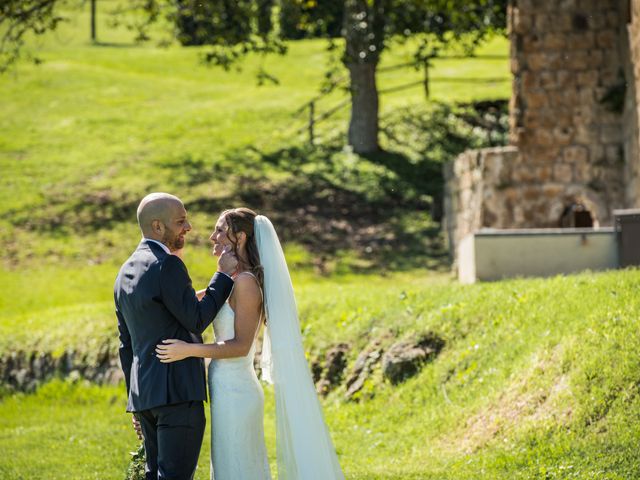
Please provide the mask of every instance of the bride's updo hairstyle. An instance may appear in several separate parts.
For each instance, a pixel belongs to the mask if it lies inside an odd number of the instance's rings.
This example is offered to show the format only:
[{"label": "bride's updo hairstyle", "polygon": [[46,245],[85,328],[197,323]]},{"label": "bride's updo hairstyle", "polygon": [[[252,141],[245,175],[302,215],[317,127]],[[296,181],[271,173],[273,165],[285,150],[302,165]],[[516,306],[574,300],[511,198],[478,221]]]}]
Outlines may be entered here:
[{"label": "bride's updo hairstyle", "polygon": [[245,247],[246,249],[249,271],[255,275],[262,290],[264,287],[264,277],[254,233],[254,221],[257,214],[250,209],[243,207],[223,211],[222,215],[228,226],[227,235],[233,246],[234,253],[238,258],[237,245],[237,235],[241,232],[245,232],[247,239]]}]

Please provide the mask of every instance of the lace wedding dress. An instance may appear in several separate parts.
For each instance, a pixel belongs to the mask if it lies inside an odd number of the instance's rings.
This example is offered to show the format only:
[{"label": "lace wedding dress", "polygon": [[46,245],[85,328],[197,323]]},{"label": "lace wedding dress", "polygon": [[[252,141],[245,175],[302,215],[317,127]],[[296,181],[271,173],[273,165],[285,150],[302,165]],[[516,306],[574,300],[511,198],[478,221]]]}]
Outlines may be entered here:
[{"label": "lace wedding dress", "polygon": [[[254,370],[255,338],[250,351],[245,357],[211,360],[208,371],[209,390],[211,398],[211,478],[217,480],[256,480],[271,479],[265,444],[263,423],[264,413],[264,393]],[[234,338],[235,334],[234,327],[235,313],[227,302],[221,309],[213,322],[216,341],[222,341]]]}]

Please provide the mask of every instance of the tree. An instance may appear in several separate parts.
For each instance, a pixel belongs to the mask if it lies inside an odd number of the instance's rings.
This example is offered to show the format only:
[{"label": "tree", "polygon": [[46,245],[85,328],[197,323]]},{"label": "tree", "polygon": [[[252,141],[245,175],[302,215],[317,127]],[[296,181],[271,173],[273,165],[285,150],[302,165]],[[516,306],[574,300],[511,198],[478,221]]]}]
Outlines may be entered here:
[{"label": "tree", "polygon": [[286,53],[285,38],[308,36],[323,36],[329,39],[329,49],[336,51],[336,42],[332,40],[338,32],[336,25],[342,25],[338,33],[345,40],[340,57],[350,76],[351,112],[348,133],[348,142],[357,153],[371,153],[379,150],[378,137],[379,106],[376,74],[381,55],[389,44],[411,40],[416,43],[415,56],[416,65],[420,65],[437,56],[448,44],[453,43],[470,52],[491,33],[505,28],[506,20],[507,0],[392,0],[328,0],[318,1],[282,0],[276,4],[275,0],[239,0],[235,2],[223,0],[177,0],[183,8],[189,4],[191,11],[207,8],[207,15],[199,17],[201,35],[194,44],[212,46],[206,58],[209,62],[228,68],[249,53]]},{"label": "tree", "polygon": [[[184,45],[208,45],[209,49],[205,56],[206,61],[224,68],[230,68],[248,54],[286,54],[285,38],[306,33],[315,36],[325,36],[332,51],[341,50],[340,60],[349,72],[351,100],[351,114],[348,132],[348,142],[357,153],[371,153],[378,150],[378,92],[376,82],[376,74],[381,55],[387,47],[395,42],[405,42],[410,39],[416,45],[414,57],[417,65],[427,62],[452,43],[460,46],[470,52],[490,34],[505,27],[507,0],[361,0],[130,0],[127,4],[128,11],[144,11],[148,17],[144,22],[131,25],[139,31],[138,39],[149,38],[145,31],[163,12],[175,25],[175,35]],[[3,0],[17,7],[6,16],[0,17],[0,29],[5,22],[10,26],[21,25],[18,29],[30,28],[35,31],[45,25],[38,24],[34,27],[23,25],[30,17],[17,11],[19,4],[30,4],[35,11],[42,4],[42,16],[53,19],[52,9],[57,0]],[[339,48],[333,38],[336,34],[337,25],[341,25],[340,34],[345,45]],[[258,75],[261,81],[272,77],[262,70]]]},{"label": "tree", "polygon": [[27,34],[32,33],[39,35],[56,28],[58,23],[64,19],[55,13],[55,7],[59,0],[1,0],[0,5],[0,73],[4,72],[17,61],[24,47],[24,38]]}]

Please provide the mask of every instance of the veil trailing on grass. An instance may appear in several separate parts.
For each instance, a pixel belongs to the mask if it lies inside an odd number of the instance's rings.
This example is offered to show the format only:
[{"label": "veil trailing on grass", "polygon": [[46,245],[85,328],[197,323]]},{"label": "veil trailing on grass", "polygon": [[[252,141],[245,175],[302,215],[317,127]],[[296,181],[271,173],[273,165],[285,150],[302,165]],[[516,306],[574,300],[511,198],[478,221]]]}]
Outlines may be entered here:
[{"label": "veil trailing on grass", "polygon": [[260,215],[254,219],[254,229],[260,260],[264,270],[264,294],[267,325],[265,330],[261,363],[264,380],[274,384],[276,403],[276,417],[278,478],[286,480],[331,480],[344,478],[326,425],[304,353],[293,288],[285,258],[275,230],[268,218]]}]

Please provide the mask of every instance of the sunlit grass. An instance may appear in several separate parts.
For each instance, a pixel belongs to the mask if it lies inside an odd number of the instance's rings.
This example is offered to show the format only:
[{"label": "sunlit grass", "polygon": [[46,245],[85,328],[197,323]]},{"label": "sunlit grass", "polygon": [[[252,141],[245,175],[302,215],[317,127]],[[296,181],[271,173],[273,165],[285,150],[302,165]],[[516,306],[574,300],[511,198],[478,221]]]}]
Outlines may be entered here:
[{"label": "sunlit grass", "polygon": [[[633,270],[546,279],[518,280],[463,287],[416,272],[387,278],[348,277],[316,282],[310,277],[296,281],[307,350],[318,351],[335,342],[351,343],[350,363],[368,340],[391,334],[393,339],[410,338],[418,332],[435,331],[447,341],[444,351],[416,376],[395,387],[383,380],[379,369],[366,382],[358,402],[346,402],[340,388],[323,401],[325,414],[346,476],[351,479],[602,478],[637,478],[640,471],[636,453],[640,408],[638,384],[640,338],[636,334],[640,305],[636,295],[640,272]],[[61,463],[70,463],[68,478],[120,478],[126,465],[126,452],[136,445],[125,414],[123,388],[82,386],[70,387],[58,382],[44,387],[35,394],[6,397],[0,402],[1,438],[0,470],[5,478],[58,478]],[[274,462],[273,398],[267,391],[266,423],[270,457]],[[208,444],[205,440],[198,478],[207,478]],[[33,328],[46,329],[44,323]]]}]

